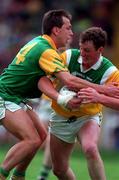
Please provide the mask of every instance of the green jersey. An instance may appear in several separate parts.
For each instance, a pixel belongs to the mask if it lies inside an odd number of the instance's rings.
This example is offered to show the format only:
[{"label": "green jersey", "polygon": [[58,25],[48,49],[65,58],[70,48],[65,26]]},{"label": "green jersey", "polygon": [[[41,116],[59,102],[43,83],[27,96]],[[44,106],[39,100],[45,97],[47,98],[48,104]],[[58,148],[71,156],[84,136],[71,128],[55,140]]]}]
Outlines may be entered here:
[{"label": "green jersey", "polygon": [[[49,36],[45,35],[43,36],[39,36],[35,38],[25,45],[18,53],[10,65],[4,71],[1,75],[0,78],[0,95],[3,99],[8,101],[12,101],[19,104],[20,102],[30,98],[38,98],[40,97],[42,93],[41,92],[38,88],[38,82],[41,77],[46,75],[46,73],[48,74],[52,74],[59,71],[63,70],[63,71],[67,69],[61,61],[61,58],[57,52],[52,40]],[[51,63],[50,69],[48,63]],[[53,51],[53,55],[52,57],[52,53]]]},{"label": "green jersey", "polygon": [[[70,49],[68,50],[67,50],[63,53],[61,55],[64,60],[64,62],[67,66],[71,74],[73,74],[73,75],[94,83],[99,84],[104,84],[108,82],[112,82],[113,79],[115,82],[119,82],[119,72],[115,66],[106,58],[102,56],[100,56],[99,60],[92,66],[88,69],[83,69],[82,62],[82,58],[78,49]],[[52,106],[55,111],[59,114],[65,117],[69,117],[73,116],[80,117],[87,115],[93,115],[97,113],[101,112],[102,108],[103,107],[99,104],[95,103],[91,103],[83,105],[82,105],[75,111],[68,111],[68,112],[59,106],[56,102],[57,101],[53,101]]]},{"label": "green jersey", "polygon": [[86,70],[83,69],[82,62],[82,57],[80,55],[80,51],[76,49],[71,49],[66,51],[67,55],[67,65],[69,70],[72,74],[76,76],[84,79],[93,83],[100,84],[105,84],[105,83],[112,73],[116,71],[117,69],[108,59],[103,56],[100,56],[99,60],[93,66]]}]

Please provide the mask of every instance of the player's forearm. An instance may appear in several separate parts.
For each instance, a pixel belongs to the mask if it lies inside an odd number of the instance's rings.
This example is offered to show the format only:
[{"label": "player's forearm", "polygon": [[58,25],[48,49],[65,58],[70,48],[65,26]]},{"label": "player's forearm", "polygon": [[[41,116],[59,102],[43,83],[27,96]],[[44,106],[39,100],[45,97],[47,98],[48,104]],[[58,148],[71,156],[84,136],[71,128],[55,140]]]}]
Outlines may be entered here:
[{"label": "player's forearm", "polygon": [[48,78],[44,76],[44,77],[41,78],[38,83],[38,88],[47,96],[52,99],[56,101],[58,105],[63,106],[61,107],[66,108],[68,103],[73,97],[73,95],[69,93],[69,94],[64,95],[57,92],[54,87],[52,83],[49,78]]},{"label": "player's forearm", "polygon": [[74,83],[77,87],[77,89],[80,89],[90,87],[94,89],[98,92],[103,94],[107,94],[108,89],[107,86],[103,85],[101,85],[89,82],[89,81],[79,78],[76,77],[76,80],[75,77],[72,81],[72,83]]},{"label": "player's forearm", "polygon": [[38,87],[45,95],[54,100],[57,100],[59,94],[55,89],[52,83],[49,78],[48,78],[44,76],[44,77],[41,78],[38,83]]},{"label": "player's forearm", "polygon": [[77,91],[83,88],[90,87],[94,88],[96,90],[101,93],[106,93],[107,88],[106,87],[106,86],[95,84],[83,79],[72,75],[68,72],[60,72],[56,74],[57,78],[61,80],[62,84],[63,84],[70,88],[70,89],[77,90]]},{"label": "player's forearm", "polygon": [[89,86],[89,87],[93,88],[98,92],[103,94],[107,94],[108,88],[106,85],[101,85],[88,82],[90,83]]},{"label": "player's forearm", "polygon": [[106,95],[101,94],[99,99],[99,103],[100,103],[105,106],[108,107],[113,108],[111,109],[119,110],[119,99],[110,97],[108,96],[104,96]]}]

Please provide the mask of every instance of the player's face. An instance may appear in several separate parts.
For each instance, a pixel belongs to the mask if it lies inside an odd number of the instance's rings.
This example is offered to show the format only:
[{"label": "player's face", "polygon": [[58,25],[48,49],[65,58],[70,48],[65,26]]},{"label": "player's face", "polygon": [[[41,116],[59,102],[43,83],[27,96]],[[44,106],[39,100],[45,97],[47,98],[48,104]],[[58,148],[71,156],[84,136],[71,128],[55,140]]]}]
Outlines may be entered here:
[{"label": "player's face", "polygon": [[63,21],[64,23],[62,27],[60,28],[59,29],[58,37],[59,47],[64,47],[65,46],[70,42],[71,42],[73,34],[72,29],[72,27],[69,19],[65,17],[63,17]]},{"label": "player's face", "polygon": [[83,65],[89,67],[96,63],[97,62],[99,58],[101,53],[102,53],[103,49],[101,46],[100,48],[96,50],[94,45],[92,41],[86,41],[85,43],[81,43],[79,44],[80,48],[81,55],[83,60]]}]

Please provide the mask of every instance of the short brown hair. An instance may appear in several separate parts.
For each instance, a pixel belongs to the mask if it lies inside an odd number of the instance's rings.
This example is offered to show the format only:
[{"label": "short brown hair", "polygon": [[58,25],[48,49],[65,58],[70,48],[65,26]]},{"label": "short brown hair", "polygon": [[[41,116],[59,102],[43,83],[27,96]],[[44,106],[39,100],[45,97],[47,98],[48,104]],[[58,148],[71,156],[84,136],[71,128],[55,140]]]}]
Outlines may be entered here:
[{"label": "short brown hair", "polygon": [[52,31],[52,28],[55,27],[55,26],[60,28],[61,26],[62,28],[63,22],[62,16],[63,17],[65,17],[69,19],[70,21],[72,17],[71,17],[70,13],[62,9],[58,9],[60,10],[51,10],[45,13],[43,18],[42,25],[42,33],[45,34],[50,35]]},{"label": "short brown hair", "polygon": [[106,31],[105,31],[100,27],[92,27],[90,28],[89,28],[84,31],[80,34],[80,39],[78,40],[82,43],[86,42],[87,41],[92,41],[95,47],[95,49],[97,49],[102,46],[103,47],[105,46],[107,39],[107,35]]}]

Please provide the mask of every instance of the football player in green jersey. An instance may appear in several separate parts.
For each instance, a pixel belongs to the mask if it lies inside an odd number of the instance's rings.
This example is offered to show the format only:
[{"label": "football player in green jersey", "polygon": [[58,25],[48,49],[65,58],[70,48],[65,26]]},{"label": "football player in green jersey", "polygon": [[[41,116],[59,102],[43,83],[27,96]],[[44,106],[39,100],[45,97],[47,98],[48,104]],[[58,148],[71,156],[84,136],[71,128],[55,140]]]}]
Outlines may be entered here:
[{"label": "football player in green jersey", "polygon": [[[27,99],[40,97],[42,93],[39,89],[38,84],[39,79],[43,76],[49,75],[56,76],[65,84],[70,86],[79,87],[83,83],[89,86],[89,83],[73,76],[69,72],[58,52],[57,49],[65,46],[70,39],[71,39],[73,35],[71,23],[71,15],[64,10],[51,10],[44,15],[43,20],[43,35],[39,36],[35,38],[29,42],[21,49],[13,60],[0,76],[0,123],[10,132],[16,137],[21,140],[13,146],[8,152],[0,168],[0,179],[5,180],[9,174],[9,173],[14,167],[15,170],[11,179],[15,180],[25,179],[25,171],[34,156],[42,143],[46,137],[46,133],[41,123],[39,123],[35,113],[32,109],[27,103]],[[69,95],[66,97],[60,95],[53,87],[52,83],[47,79],[47,88],[48,92],[46,95],[56,100],[61,104],[68,102],[71,98]],[[101,90],[105,90],[102,87]]]},{"label": "football player in green jersey", "polygon": [[[38,88],[38,80],[43,76],[47,74],[52,74],[56,73],[60,71],[68,71],[64,64],[63,65],[62,60],[57,51],[57,48],[64,46],[67,42],[69,38],[73,35],[70,22],[71,19],[70,14],[63,10],[54,10],[49,12],[44,15],[43,26],[45,35],[39,36],[35,38],[29,42],[21,49],[13,60],[11,64],[4,71],[0,77],[0,123],[10,132],[19,139],[19,142],[14,145],[8,152],[0,168],[0,180],[5,180],[9,174],[9,173],[14,167],[15,170],[11,179],[14,180],[21,180],[25,179],[25,171],[34,156],[42,143],[46,137],[46,132],[44,128],[38,119],[35,113],[32,109],[27,103],[27,99],[32,98],[40,97],[42,93]],[[53,92],[52,87],[56,93],[56,91],[50,82],[48,87],[49,91],[49,96],[53,96],[50,92]],[[58,98],[58,93],[57,92],[56,96],[52,98]]]},{"label": "football player in green jersey", "polygon": [[[91,180],[106,180],[105,172],[103,163],[100,156],[98,148],[98,141],[100,133],[100,128],[102,117],[101,113],[102,109],[101,105],[96,103],[92,104],[88,103],[89,104],[83,104],[87,100],[82,98],[82,104],[78,108],[72,111],[71,108],[69,111],[60,107],[56,101],[53,101],[52,106],[54,110],[50,122],[50,132],[51,136],[50,141],[50,145],[52,160],[52,165],[54,173],[59,179],[66,180],[75,180],[76,178],[69,166],[69,159],[76,140],[80,143],[83,151],[85,155],[87,162],[88,169]],[[69,49],[62,54],[61,55],[64,62],[68,68],[71,73],[76,76],[87,80],[93,83],[100,84],[100,85],[109,84],[114,81],[118,84],[119,82],[119,71],[108,59],[103,56],[104,47],[106,42],[106,32],[97,27],[93,27],[88,29],[81,33],[80,38],[79,44],[80,46],[80,50],[76,49]],[[43,85],[43,79],[45,83],[44,76],[40,81],[40,85]],[[42,90],[46,93],[47,89],[44,84]],[[115,93],[119,98],[119,90],[117,87],[117,93]],[[84,89],[80,90],[83,94]],[[79,93],[79,100],[80,98],[80,91]],[[88,93],[89,87],[87,91]]]},{"label": "football player in green jersey", "polygon": [[[62,83],[76,88],[88,86],[90,85],[90,83],[74,76],[69,73],[67,67],[65,66],[61,57],[57,51],[57,49],[63,47],[72,36],[71,16],[66,11],[62,10],[53,10],[46,13],[43,18],[43,35],[35,38],[29,42],[21,49],[13,60],[11,64],[3,72],[0,77],[0,121],[3,126],[15,136],[20,140],[20,141],[13,146],[8,152],[0,168],[0,180],[5,180],[9,174],[9,172],[14,168],[16,169],[11,178],[13,180],[21,180],[25,179],[25,171],[27,167],[39,148],[41,144],[44,140],[46,136],[45,131],[42,126],[38,121],[35,114],[32,109],[27,103],[27,99],[40,97],[41,93],[38,83],[39,79],[43,76],[49,75],[56,76],[62,81]],[[55,100],[59,102],[59,104],[64,104],[67,98],[67,102],[71,99],[68,95],[64,97],[60,95],[53,87],[52,83],[47,79],[48,90],[46,95]],[[105,91],[105,87],[100,87],[100,91]],[[21,108],[21,103],[22,105],[25,108]],[[91,85],[92,88],[96,85]],[[81,100],[77,100],[78,102]]]}]

